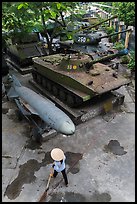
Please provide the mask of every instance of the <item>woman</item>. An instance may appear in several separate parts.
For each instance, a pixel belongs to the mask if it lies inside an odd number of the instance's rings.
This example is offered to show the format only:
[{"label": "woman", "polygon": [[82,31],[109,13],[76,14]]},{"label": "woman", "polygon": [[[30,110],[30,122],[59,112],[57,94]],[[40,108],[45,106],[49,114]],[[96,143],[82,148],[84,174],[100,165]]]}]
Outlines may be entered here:
[{"label": "woman", "polygon": [[53,177],[56,177],[59,172],[61,172],[63,176],[65,183],[66,186],[68,186],[68,181],[67,177],[66,172],[65,162],[66,158],[63,151],[62,150],[58,148],[54,148],[51,152],[51,156],[54,161],[54,162],[52,166],[54,170]]}]

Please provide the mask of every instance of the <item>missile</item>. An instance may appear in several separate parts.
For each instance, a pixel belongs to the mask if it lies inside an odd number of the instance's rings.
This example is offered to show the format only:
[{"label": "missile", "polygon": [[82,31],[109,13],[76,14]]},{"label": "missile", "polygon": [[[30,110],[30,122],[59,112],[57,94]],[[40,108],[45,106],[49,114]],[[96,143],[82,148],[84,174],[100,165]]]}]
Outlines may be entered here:
[{"label": "missile", "polygon": [[10,77],[11,85],[11,87],[7,94],[8,97],[11,98],[20,98],[29,104],[35,112],[45,123],[58,132],[66,135],[70,135],[74,134],[75,130],[75,126],[72,120],[61,110],[57,107],[56,108],[55,104],[48,99],[46,99],[32,90],[22,85],[21,84],[17,78],[12,74]]}]

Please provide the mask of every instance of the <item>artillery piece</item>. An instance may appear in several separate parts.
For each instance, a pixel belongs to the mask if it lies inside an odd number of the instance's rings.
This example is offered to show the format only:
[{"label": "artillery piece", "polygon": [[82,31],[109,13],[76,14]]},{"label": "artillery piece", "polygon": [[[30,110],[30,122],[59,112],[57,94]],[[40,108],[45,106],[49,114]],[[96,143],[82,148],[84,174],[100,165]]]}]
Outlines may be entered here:
[{"label": "artillery piece", "polygon": [[[33,67],[32,72],[33,80],[46,90],[69,106],[72,107],[77,107],[90,100],[93,98],[109,92],[113,90],[117,89],[121,86],[129,83],[129,80],[120,75],[117,74],[113,69],[106,65],[99,63],[104,59],[95,60],[91,60],[91,56],[78,52],[79,53],[67,54],[58,54],[41,57],[37,57],[33,58]],[[108,57],[115,57],[115,56],[124,53],[117,53]],[[123,52],[127,52],[125,49]]]}]

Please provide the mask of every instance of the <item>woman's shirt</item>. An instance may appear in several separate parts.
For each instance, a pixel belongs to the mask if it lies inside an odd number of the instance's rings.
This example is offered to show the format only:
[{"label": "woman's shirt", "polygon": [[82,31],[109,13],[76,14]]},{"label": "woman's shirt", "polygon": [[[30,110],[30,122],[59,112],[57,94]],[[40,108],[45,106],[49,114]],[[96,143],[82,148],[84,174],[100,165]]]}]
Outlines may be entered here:
[{"label": "woman's shirt", "polygon": [[55,171],[60,172],[65,169],[65,161],[66,157],[65,157],[62,162],[62,163],[59,161],[54,161],[54,170],[57,170]]}]

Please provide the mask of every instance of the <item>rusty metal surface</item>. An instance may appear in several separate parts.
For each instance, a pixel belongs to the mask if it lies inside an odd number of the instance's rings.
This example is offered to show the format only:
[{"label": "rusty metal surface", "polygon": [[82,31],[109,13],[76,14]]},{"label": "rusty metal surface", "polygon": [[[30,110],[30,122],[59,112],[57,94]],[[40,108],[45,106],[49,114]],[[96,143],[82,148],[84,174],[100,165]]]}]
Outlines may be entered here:
[{"label": "rusty metal surface", "polygon": [[29,58],[37,56],[41,56],[45,54],[43,53],[42,52],[41,47],[36,43],[30,43],[28,44],[23,44],[17,45],[17,49],[19,53],[18,53],[21,57],[26,58],[24,57],[28,58],[27,57]]},{"label": "rusty metal surface", "polygon": [[114,70],[107,66],[101,63],[96,63],[93,70],[90,70],[90,75],[95,74],[94,72],[97,72],[98,75],[92,76],[93,84],[91,85],[92,89],[94,89],[98,94],[106,92],[110,90],[113,90],[120,87],[121,86],[130,82],[130,81],[121,75],[117,74]]},{"label": "rusty metal surface", "polygon": [[[62,75],[68,76],[68,77],[73,79],[79,83],[80,83],[87,87],[91,90],[97,93],[97,94],[101,94],[109,91],[114,90],[120,87],[121,86],[129,83],[129,80],[122,76],[118,74],[111,68],[106,65],[99,63],[94,64],[92,69],[90,69],[89,73],[86,73],[83,69],[81,72],[76,70],[70,71],[66,71],[66,69],[62,70],[59,66],[60,63],[63,58],[63,56],[59,57],[59,55],[55,55],[51,57],[51,56],[42,57],[40,58],[34,59],[34,62],[40,64],[44,67],[44,66],[49,68],[47,69],[53,70],[53,72],[57,72],[61,74]],[[84,58],[83,61],[86,59],[87,61],[87,58]],[[51,63],[50,60],[50,58],[51,59]]]}]

